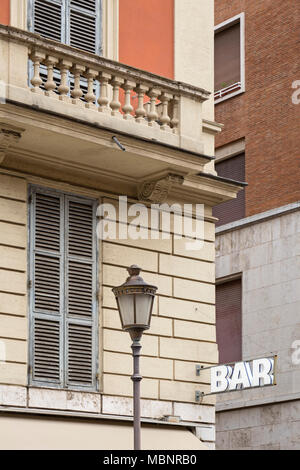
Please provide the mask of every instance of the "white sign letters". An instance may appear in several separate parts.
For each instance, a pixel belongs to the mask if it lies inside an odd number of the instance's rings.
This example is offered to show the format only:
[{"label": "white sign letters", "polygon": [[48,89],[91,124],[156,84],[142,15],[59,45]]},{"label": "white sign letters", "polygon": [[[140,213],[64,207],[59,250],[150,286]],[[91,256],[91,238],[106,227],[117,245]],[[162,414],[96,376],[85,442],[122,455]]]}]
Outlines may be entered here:
[{"label": "white sign letters", "polygon": [[274,385],[274,363],[275,365],[274,357],[270,358],[264,358],[246,362],[238,362],[232,365],[222,365],[211,368],[211,393],[219,393],[229,391],[239,390],[270,385]]}]

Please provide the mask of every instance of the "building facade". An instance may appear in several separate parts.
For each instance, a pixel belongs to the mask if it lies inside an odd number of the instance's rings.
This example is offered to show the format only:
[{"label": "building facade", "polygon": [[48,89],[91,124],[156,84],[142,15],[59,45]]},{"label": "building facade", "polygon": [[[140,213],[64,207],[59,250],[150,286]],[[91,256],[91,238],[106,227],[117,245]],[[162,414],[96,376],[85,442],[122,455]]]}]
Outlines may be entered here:
[{"label": "building facade", "polygon": [[[130,0],[29,0],[6,0],[1,3],[0,30],[1,65],[0,142],[0,346],[0,448],[132,449],[132,360],[129,335],[121,330],[116,303],[110,288],[125,282],[127,266],[141,264],[144,280],[159,286],[151,326],[142,339],[142,447],[148,449],[214,449],[215,400],[210,395],[199,401],[199,392],[209,391],[209,376],[196,377],[196,364],[212,365],[218,362],[215,326],[215,218],[212,213],[213,206],[234,198],[243,186],[225,178],[218,177],[214,168],[214,137],[221,129],[214,119],[213,78],[214,5],[212,0],[201,2],[194,0],[140,1],[134,10]],[[200,249],[190,251],[187,244],[197,241],[198,235],[190,226],[180,238],[173,215],[171,219],[171,237],[164,236],[163,213],[159,215],[153,239],[129,236],[127,232],[138,217],[136,204],[143,205],[143,218],[136,222],[142,232],[148,229],[151,204],[190,204],[189,220],[195,221],[194,204],[205,207]],[[117,222],[113,238],[99,237],[100,206],[116,213]],[[126,218],[118,197],[127,198]]]},{"label": "building facade", "polygon": [[213,212],[219,219],[216,232],[217,320],[217,337],[220,350],[220,363],[277,355],[276,387],[232,392],[217,398],[217,449],[300,449],[300,380],[299,357],[300,334],[299,311],[299,280],[300,276],[299,257],[300,228],[299,223],[300,174],[299,159],[300,138],[299,129],[299,84],[300,66],[297,48],[300,14],[299,3],[274,1],[254,2],[221,0],[215,3],[215,80],[216,120],[225,126],[216,140],[216,169],[219,175],[236,178],[249,184],[235,201],[223,203]]}]

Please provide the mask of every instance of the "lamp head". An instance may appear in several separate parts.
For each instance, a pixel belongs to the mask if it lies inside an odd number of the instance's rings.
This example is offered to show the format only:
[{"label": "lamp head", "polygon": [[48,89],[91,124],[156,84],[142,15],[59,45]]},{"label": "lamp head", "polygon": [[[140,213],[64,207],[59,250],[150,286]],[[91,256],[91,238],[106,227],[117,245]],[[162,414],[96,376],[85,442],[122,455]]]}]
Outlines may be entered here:
[{"label": "lamp head", "polygon": [[154,300],[157,289],[157,287],[146,283],[140,275],[141,268],[135,264],[126,269],[128,270],[129,276],[124,284],[118,287],[113,288],[112,290],[116,298],[122,326],[123,330],[128,331],[133,339],[140,337],[144,330],[149,329]]}]

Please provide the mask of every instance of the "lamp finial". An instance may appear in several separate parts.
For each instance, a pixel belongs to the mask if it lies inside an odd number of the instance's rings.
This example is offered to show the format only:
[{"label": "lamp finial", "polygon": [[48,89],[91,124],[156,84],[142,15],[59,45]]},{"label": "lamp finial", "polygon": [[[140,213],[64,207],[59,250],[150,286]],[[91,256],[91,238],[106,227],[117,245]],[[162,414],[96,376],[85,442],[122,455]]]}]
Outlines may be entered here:
[{"label": "lamp finial", "polygon": [[129,272],[130,277],[137,276],[139,276],[140,272],[142,269],[137,265],[134,264],[132,265],[131,266],[127,268],[128,274]]}]

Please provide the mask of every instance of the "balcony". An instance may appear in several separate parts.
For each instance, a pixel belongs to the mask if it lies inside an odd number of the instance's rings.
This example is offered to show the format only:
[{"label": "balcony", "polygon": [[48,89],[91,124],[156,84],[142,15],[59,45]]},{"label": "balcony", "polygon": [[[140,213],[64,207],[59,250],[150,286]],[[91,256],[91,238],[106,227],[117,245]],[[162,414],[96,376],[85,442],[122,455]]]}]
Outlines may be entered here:
[{"label": "balcony", "polygon": [[[42,37],[38,35],[14,28],[0,26],[0,35],[2,54],[5,58],[5,48],[13,60],[5,73],[5,61],[2,65],[1,80],[8,84],[7,98],[11,99],[22,98],[24,104],[38,106],[42,109],[51,111],[55,107],[57,112],[83,119],[89,122],[96,122],[106,127],[157,140],[196,151],[201,147],[201,104],[209,98],[210,93],[204,90],[187,84],[181,83],[106,59]],[[191,115],[190,124],[196,119],[197,130],[194,124],[195,133],[187,132],[185,125],[187,114]]]},{"label": "balcony", "polygon": [[[198,194],[204,189],[215,196],[216,183],[195,175],[206,174],[205,166],[210,164],[212,157],[203,154],[203,130],[206,125],[202,115],[202,105],[210,96],[209,92],[201,88],[178,82],[76,49],[20,29],[0,25],[0,49],[1,53],[0,74],[0,122],[10,126],[13,139],[10,155],[6,152],[5,166],[32,173],[49,175],[50,167],[54,178],[59,178],[66,169],[74,174],[73,182],[82,183],[82,171],[88,173],[95,187],[101,183],[101,188],[111,191],[112,185],[118,183],[118,190],[135,197],[138,192],[137,186],[150,181],[163,181],[168,188],[171,183],[176,186],[182,199],[184,186]],[[223,181],[217,201],[222,202],[227,190],[235,196],[237,188],[227,187]],[[127,151],[123,154],[112,138],[115,134]],[[16,146],[16,135],[21,136],[21,142]],[[214,174],[213,166],[209,166],[209,172]],[[193,179],[187,181],[189,174]]]}]

